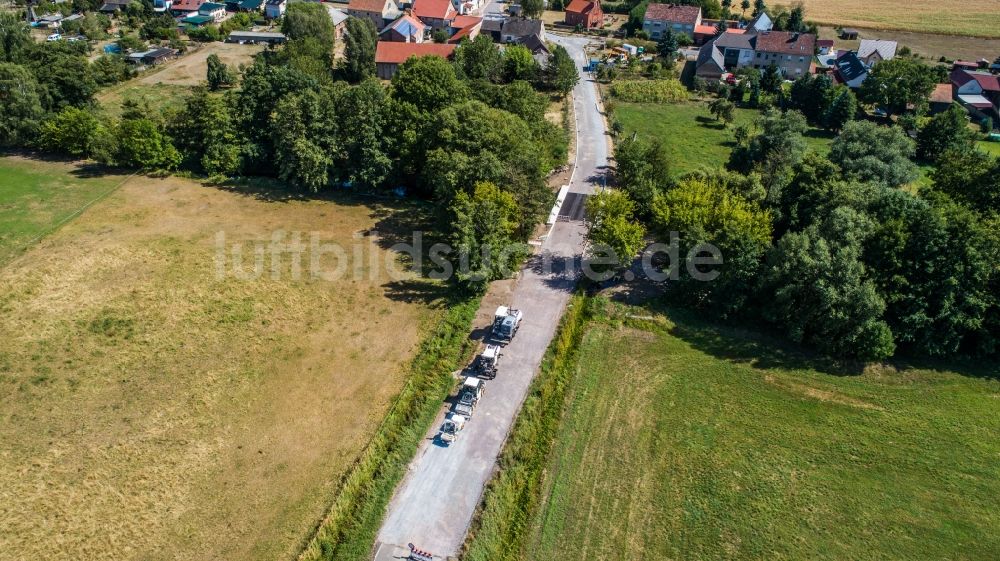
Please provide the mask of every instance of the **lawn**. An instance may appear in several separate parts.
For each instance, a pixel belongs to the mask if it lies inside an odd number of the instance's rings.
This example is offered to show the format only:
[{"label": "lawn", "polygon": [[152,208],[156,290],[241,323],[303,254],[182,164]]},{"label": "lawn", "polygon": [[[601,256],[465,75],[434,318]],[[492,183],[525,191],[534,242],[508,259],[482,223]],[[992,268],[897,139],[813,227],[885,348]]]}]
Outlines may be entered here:
[{"label": "lawn", "polygon": [[996,157],[1000,157],[1000,142],[984,141],[978,141],[977,146],[983,151]]},{"label": "lawn", "polygon": [[[253,560],[293,559],[332,501],[339,480],[374,433],[406,377],[417,346],[440,317],[444,287],[402,271],[391,277],[380,263],[397,261],[387,248],[428,218],[426,206],[399,202],[378,203],[341,195],[327,200],[272,197],[267,191],[212,187],[181,178],[156,179],[138,176],[0,268],[0,528],[0,559],[177,560],[230,559]],[[318,242],[345,247],[346,277],[328,280],[310,277],[311,253],[303,257],[301,277],[295,278],[291,255],[281,254],[275,270],[268,251],[261,276],[252,275],[254,248],[280,234],[297,231],[308,248],[314,231]],[[227,248],[242,248],[243,277],[237,271],[231,252],[220,274],[219,237]],[[65,173],[64,166],[36,164],[32,172],[49,177]],[[329,273],[341,262],[329,251],[319,264]],[[21,176],[4,172],[0,184],[8,193]],[[4,169],[18,169],[19,161],[3,159]]]},{"label": "lawn", "polygon": [[804,0],[806,19],[821,24],[835,26],[914,31],[918,32],[983,37],[1000,37],[1000,11],[995,0],[967,0],[962,2],[933,0],[847,0],[840,2],[830,2],[823,0]]},{"label": "lawn", "polygon": [[123,180],[125,176],[115,175],[92,174],[88,168],[70,163],[45,162],[15,157],[0,158],[0,266],[22,251],[29,245],[57,227],[80,211],[83,207],[110,192]]},{"label": "lawn", "polygon": [[[638,308],[617,308],[592,322],[583,337],[565,411],[544,484],[543,504],[530,519],[525,557],[541,561],[588,559],[674,559],[697,560],[783,559],[937,559],[968,560],[993,559],[1000,550],[1000,513],[995,502],[1000,493],[1000,445],[994,436],[1000,431],[1000,381],[981,375],[962,375],[942,369],[871,369],[862,373],[838,370],[761,336],[734,329],[718,329],[677,313],[661,314]],[[627,319],[626,314],[652,319]]]},{"label": "lawn", "polygon": [[[753,120],[761,113],[756,109],[736,108],[736,120],[728,129],[720,122],[715,121],[707,108],[707,103],[696,101],[674,104],[628,103],[615,101],[615,114],[624,127],[625,134],[637,132],[640,137],[659,138],[664,141],[675,174],[680,174],[706,167],[712,168],[725,166],[734,145],[733,129],[736,125]],[[824,155],[828,152],[832,137],[829,133],[813,128],[804,136],[808,145]]]}]

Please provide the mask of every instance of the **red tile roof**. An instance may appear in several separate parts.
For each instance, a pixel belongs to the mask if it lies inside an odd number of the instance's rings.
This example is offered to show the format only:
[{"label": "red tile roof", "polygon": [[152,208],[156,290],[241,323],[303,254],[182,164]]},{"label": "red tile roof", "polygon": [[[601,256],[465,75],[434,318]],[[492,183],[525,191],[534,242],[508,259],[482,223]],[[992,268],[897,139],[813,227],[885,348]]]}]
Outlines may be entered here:
[{"label": "red tile roof", "polygon": [[385,0],[349,0],[348,9],[352,10],[377,13],[381,14],[383,12],[385,5]]},{"label": "red tile roof", "polygon": [[952,85],[949,83],[943,83],[941,84],[937,84],[930,96],[929,101],[933,103],[951,103],[953,98],[952,94],[953,92]]},{"label": "red tile roof", "polygon": [[469,15],[457,15],[451,25],[453,28],[462,29],[482,23],[483,18]]},{"label": "red tile roof", "polygon": [[457,44],[464,38],[468,37],[473,40],[472,33],[476,31],[480,24],[478,23],[471,25],[463,28],[458,31],[448,39],[448,43]]},{"label": "red tile roof", "polygon": [[413,4],[413,14],[420,18],[447,19],[456,15],[454,8],[450,0],[415,0]]},{"label": "red tile roof", "polygon": [[1000,92],[1000,77],[988,73],[978,72],[973,72],[961,69],[956,69],[951,72],[950,77],[951,81],[956,85],[961,86],[971,81],[977,81],[982,89],[986,91],[996,91]]},{"label": "red tile roof", "polygon": [[206,0],[177,0],[171,5],[171,10],[180,11],[197,11],[200,7]]},{"label": "red tile roof", "polygon": [[[712,25],[696,25],[694,29],[694,33],[704,35],[714,35],[717,31],[717,27]],[[741,32],[744,30],[738,30]]]},{"label": "red tile roof", "polygon": [[819,47],[823,47],[832,48],[834,45],[834,40],[826,39],[821,39],[816,42]]},{"label": "red tile roof", "polygon": [[650,3],[645,13],[644,19],[657,20],[689,24],[694,25],[700,16],[701,10],[699,6]]},{"label": "red tile roof", "polygon": [[450,59],[458,45],[452,44],[422,43],[409,43],[381,41],[377,43],[375,62],[380,63],[401,64],[411,57],[432,55]]},{"label": "red tile roof", "polygon": [[568,13],[575,13],[584,14],[589,12],[595,8],[595,2],[591,0],[572,0],[568,6],[564,9]]},{"label": "red tile roof", "polygon": [[799,33],[783,31],[770,31],[761,33],[756,36],[756,50],[762,52],[813,57],[815,49],[815,35],[807,33]]}]

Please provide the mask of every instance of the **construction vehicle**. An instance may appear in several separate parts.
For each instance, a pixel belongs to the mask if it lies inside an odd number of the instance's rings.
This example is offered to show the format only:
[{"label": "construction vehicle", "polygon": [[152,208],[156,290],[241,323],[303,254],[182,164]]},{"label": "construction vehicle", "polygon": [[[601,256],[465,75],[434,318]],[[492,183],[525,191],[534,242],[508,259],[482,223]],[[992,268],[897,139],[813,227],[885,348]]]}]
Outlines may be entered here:
[{"label": "construction vehicle", "polygon": [[483,352],[477,356],[473,362],[472,367],[473,372],[478,376],[482,378],[495,378],[499,360],[502,354],[498,345],[487,344]]},{"label": "construction vehicle", "polygon": [[494,338],[502,342],[508,342],[512,340],[518,329],[524,314],[519,310],[510,308],[506,306],[500,306],[496,309],[492,331],[492,334]]},{"label": "construction vehicle", "polygon": [[463,416],[467,419],[471,417],[476,406],[484,391],[484,385],[483,381],[475,377],[466,377],[459,392],[458,401],[454,408],[454,413]]},{"label": "construction vehicle", "polygon": [[449,443],[453,442],[458,439],[458,434],[464,427],[467,421],[467,417],[454,413],[450,413],[442,425],[440,435],[439,437],[442,442]]}]

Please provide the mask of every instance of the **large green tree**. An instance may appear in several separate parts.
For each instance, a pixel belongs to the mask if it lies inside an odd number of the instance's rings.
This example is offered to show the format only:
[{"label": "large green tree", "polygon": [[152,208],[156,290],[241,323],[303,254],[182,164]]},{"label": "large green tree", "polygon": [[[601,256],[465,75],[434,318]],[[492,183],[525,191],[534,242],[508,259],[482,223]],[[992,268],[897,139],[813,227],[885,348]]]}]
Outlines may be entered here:
[{"label": "large green tree", "polygon": [[839,356],[852,356],[866,360],[886,359],[894,353],[895,347],[891,330],[882,318],[886,305],[873,283],[866,278],[867,274],[862,258],[863,244],[872,227],[871,220],[851,209],[841,206],[822,220],[801,231],[786,233],[769,252],[762,282],[764,316],[785,331],[791,340],[813,346],[824,352]]},{"label": "large green tree", "polygon": [[591,254],[609,258],[616,261],[608,267],[614,269],[623,269],[629,267],[642,248],[645,229],[635,218],[635,204],[625,192],[607,190],[587,198],[586,206],[587,226],[587,238],[590,244]]},{"label": "large green tree", "polygon": [[22,146],[32,141],[43,113],[39,85],[32,73],[24,66],[11,63],[0,63],[0,124],[0,146]]},{"label": "large green tree", "polygon": [[939,158],[937,166],[931,175],[935,188],[978,211],[987,214],[1000,213],[1000,159],[975,149],[950,149]]},{"label": "large green tree", "polygon": [[973,145],[972,135],[968,128],[969,121],[965,109],[954,103],[949,109],[934,116],[921,127],[917,135],[917,156],[925,161],[937,162],[942,155],[951,149],[960,150],[970,150]]},{"label": "large green tree", "polygon": [[303,92],[286,94],[277,104],[271,120],[271,133],[275,139],[275,158],[279,177],[302,189],[314,192],[320,191],[329,184],[336,150],[336,119],[335,108],[328,101],[328,96],[314,90],[308,90]]},{"label": "large green tree", "polygon": [[730,155],[729,168],[745,173],[758,171],[772,190],[776,192],[788,181],[791,167],[801,160],[806,151],[806,145],[802,135],[807,128],[806,121],[802,114],[796,111],[782,113],[775,110],[767,110],[756,123],[756,134],[739,134],[737,146]]},{"label": "large green tree", "polygon": [[381,186],[390,173],[393,164],[384,130],[390,117],[389,98],[383,86],[375,78],[370,78],[357,86],[348,89],[339,97],[338,108],[338,142],[343,161],[338,164],[344,172],[348,181],[366,188],[372,188]]},{"label": "large green tree", "polygon": [[458,79],[454,66],[444,59],[436,56],[410,57],[400,66],[392,79],[392,94],[395,99],[413,104],[418,110],[431,114],[453,103],[466,99],[468,96],[467,85]]},{"label": "large green tree", "polygon": [[679,255],[689,270],[698,264],[686,260],[699,257],[690,251],[701,244],[710,244],[721,252],[722,264],[717,267],[718,276],[710,280],[701,279],[681,270],[674,296],[679,301],[720,317],[725,317],[741,312],[753,292],[762,258],[771,242],[771,215],[757,203],[734,191],[726,175],[707,174],[688,178],[656,199],[653,205],[652,227],[659,241],[668,242],[673,231],[679,234]]},{"label": "large green tree", "polygon": [[576,64],[565,48],[560,45],[556,45],[553,49],[549,59],[549,63],[546,72],[546,80],[550,88],[559,93],[564,97],[576,86],[579,81],[579,74]]},{"label": "large green tree", "polygon": [[66,154],[75,157],[89,157],[92,152],[92,145],[93,139],[101,125],[98,120],[90,111],[70,106],[44,121],[40,126],[39,145],[47,151]]},{"label": "large green tree", "polygon": [[840,167],[847,178],[859,181],[878,181],[893,187],[909,183],[918,177],[918,168],[911,159],[915,150],[914,143],[901,128],[883,126],[867,121],[853,121],[847,124],[831,146],[830,159]]},{"label": "large green tree", "polygon": [[453,230],[452,234],[453,256],[457,266],[456,279],[476,291],[482,291],[488,282],[502,278],[513,273],[521,259],[527,254],[526,246],[516,239],[519,208],[513,195],[488,182],[479,182],[470,192],[459,191],[450,207]]},{"label": "large green tree", "polygon": [[376,68],[375,61],[375,56],[377,37],[377,33],[373,23],[368,19],[349,17],[346,22],[344,39],[345,47],[345,56],[342,69],[348,82],[356,83],[375,75]]},{"label": "large green tree", "polygon": [[634,136],[629,136],[618,141],[615,146],[615,171],[618,187],[628,193],[638,206],[638,211],[641,216],[648,216],[652,209],[653,202],[657,194],[666,189],[670,182],[670,167],[665,144],[657,138],[648,141]]},{"label": "large green tree", "polygon": [[499,80],[502,61],[502,55],[496,44],[486,34],[480,34],[473,40],[465,38],[461,41],[460,46],[455,52],[455,63],[464,77],[471,80],[480,80],[495,81]]},{"label": "large green tree", "polygon": [[883,108],[891,115],[904,113],[911,104],[918,108],[925,106],[928,98],[938,80],[935,71],[914,57],[897,57],[890,60],[879,62],[874,65],[859,90],[858,96],[860,101]]}]

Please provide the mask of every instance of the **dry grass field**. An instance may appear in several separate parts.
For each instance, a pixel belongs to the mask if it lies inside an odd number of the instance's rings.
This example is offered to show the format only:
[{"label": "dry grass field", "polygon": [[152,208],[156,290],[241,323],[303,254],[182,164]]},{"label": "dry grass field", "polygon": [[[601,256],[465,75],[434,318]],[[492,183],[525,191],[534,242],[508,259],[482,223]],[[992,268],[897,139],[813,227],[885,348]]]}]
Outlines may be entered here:
[{"label": "dry grass field", "polygon": [[274,200],[206,186],[187,180],[137,177],[0,269],[0,533],[0,560],[49,559],[126,560],[291,559],[331,499],[337,481],[375,429],[399,387],[416,346],[439,313],[434,298],[441,288],[409,277],[394,282],[385,274],[333,281],[290,278],[290,260],[283,259],[277,280],[268,271],[256,281],[216,275],[216,233],[225,232],[227,244],[268,240],[275,230],[319,232],[322,241],[362,246],[366,259],[350,259],[348,271],[372,269],[368,256],[387,256],[380,247],[418,213],[404,205],[382,206],[363,201]]},{"label": "dry grass field", "polygon": [[[845,0],[837,2],[826,0],[803,0],[807,20],[831,26],[858,27],[883,30],[899,30],[954,35],[1000,38],[1000,4],[995,0],[910,0],[905,2],[898,0]],[[786,5],[792,2],[781,2]]]},{"label": "dry grass field", "polygon": [[212,53],[218,55],[223,62],[234,67],[251,63],[254,55],[265,48],[260,45],[242,45],[234,43],[213,42],[202,45],[192,52],[187,53],[163,65],[144,72],[135,79],[101,91],[97,96],[98,101],[112,114],[117,115],[121,109],[121,102],[128,98],[145,101],[151,109],[156,110],[179,106],[182,98],[189,92],[191,87],[206,83],[207,59]]},{"label": "dry grass field", "polygon": [[[942,56],[949,60],[960,59],[974,61],[982,57],[992,60],[1000,54],[1000,38],[987,38],[937,34],[894,30],[881,30],[859,29],[861,39],[873,39],[896,40],[899,45],[909,47],[914,53],[936,61]],[[820,27],[820,37],[826,39],[835,39],[836,49],[857,50],[860,40],[843,40],[839,38],[836,30],[831,27]]]}]

